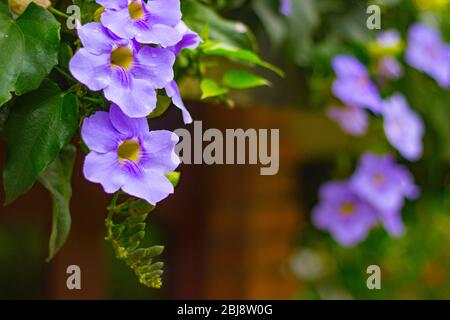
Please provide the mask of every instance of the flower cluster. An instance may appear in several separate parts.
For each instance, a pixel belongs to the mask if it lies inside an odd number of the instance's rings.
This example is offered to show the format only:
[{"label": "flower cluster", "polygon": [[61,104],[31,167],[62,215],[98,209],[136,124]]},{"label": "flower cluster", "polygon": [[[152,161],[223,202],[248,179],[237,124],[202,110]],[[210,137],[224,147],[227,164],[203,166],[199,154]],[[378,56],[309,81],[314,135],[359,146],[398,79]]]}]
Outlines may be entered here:
[{"label": "flower cluster", "polygon": [[395,163],[394,159],[391,155],[380,156],[370,153],[366,153],[361,158],[357,169],[351,178],[346,181],[337,181],[325,183],[320,189],[320,203],[314,208],[312,219],[315,226],[319,229],[329,231],[336,240],[344,246],[352,246],[366,238],[370,230],[380,222],[391,235],[396,236],[403,235],[404,227],[401,217],[401,212],[405,199],[414,199],[419,196],[419,191],[407,169]]},{"label": "flower cluster", "polygon": [[120,189],[129,194],[144,199],[153,204],[163,199],[173,192],[173,187],[165,175],[177,167],[180,161],[173,151],[178,140],[175,134],[167,131],[149,131],[146,118],[157,106],[157,90],[164,90],[175,106],[181,109],[185,124],[190,123],[192,119],[181,98],[177,83],[175,82],[173,69],[176,58],[183,49],[197,47],[201,40],[198,35],[189,29],[181,19],[180,0],[96,0],[104,9],[100,21],[78,26],[78,34],[83,47],[78,50],[70,62],[70,70],[74,77],[93,91],[102,91],[106,99],[112,102],[109,112],[98,112],[84,121],[81,136],[92,152],[86,158],[84,169],[85,177],[90,181],[102,184],[106,193],[113,193]]},{"label": "flower cluster", "polygon": [[[399,236],[405,231],[401,216],[401,212],[405,199],[415,199],[419,194],[418,187],[414,184],[412,176],[405,167],[396,164],[393,156],[389,155],[380,156],[367,152],[361,158],[356,171],[347,181],[337,181],[325,183],[320,190],[320,202],[313,211],[313,223],[320,229],[329,231],[338,242],[345,246],[351,246],[363,240],[371,229],[380,222],[391,235]],[[343,130],[353,135],[360,136],[367,132],[369,120],[369,111],[382,117],[385,136],[391,145],[407,160],[414,161],[419,160],[423,153],[422,141],[425,131],[423,122],[419,115],[409,107],[407,100],[399,93],[394,93],[389,97],[383,98],[375,81],[371,80],[368,69],[355,57],[348,55],[339,55],[334,58],[332,63],[336,76],[332,89],[334,95],[344,103],[346,107],[332,107],[327,110],[327,115],[339,123]],[[444,43],[437,31],[428,26],[417,24],[410,28],[405,60],[408,64],[430,75],[444,88],[450,87],[450,46]],[[379,81],[398,79],[403,75],[403,67],[395,57],[402,51],[402,43],[399,33],[393,29],[380,34],[369,49],[377,59],[375,70]]]},{"label": "flower cluster", "polygon": [[[374,114],[383,116],[384,122],[384,130],[387,138],[391,145],[396,148],[403,157],[411,161],[419,160],[423,152],[422,140],[424,133],[424,127],[423,122],[419,115],[410,108],[405,98],[400,93],[395,93],[387,99],[383,99],[375,83],[370,79],[368,70],[362,63],[353,56],[345,55],[335,56],[332,64],[337,77],[332,86],[333,94],[347,106],[341,108],[331,107],[327,113],[330,118],[338,122],[345,131],[353,135],[360,136],[366,134],[369,119],[365,109],[372,111]],[[381,61],[383,75],[386,77],[395,78],[403,72],[401,66],[397,66],[398,62],[394,57],[384,56]],[[397,32],[389,31],[378,36],[377,45],[385,49],[398,47],[400,40]]]}]

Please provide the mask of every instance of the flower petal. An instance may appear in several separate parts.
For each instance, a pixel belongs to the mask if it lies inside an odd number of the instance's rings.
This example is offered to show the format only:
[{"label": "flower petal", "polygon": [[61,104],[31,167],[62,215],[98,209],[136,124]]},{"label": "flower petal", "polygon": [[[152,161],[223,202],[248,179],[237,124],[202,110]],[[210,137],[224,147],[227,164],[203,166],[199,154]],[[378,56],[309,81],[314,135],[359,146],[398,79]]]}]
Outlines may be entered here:
[{"label": "flower petal", "polygon": [[117,10],[125,8],[129,7],[128,6],[128,0],[96,0],[96,2],[102,6],[107,9],[112,9]]},{"label": "flower petal", "polygon": [[174,187],[170,182],[165,175],[159,172],[150,170],[145,170],[143,175],[128,175],[126,181],[122,188],[123,191],[131,195],[145,200],[154,205],[160,201],[164,199],[174,192]]},{"label": "flower petal", "polygon": [[128,10],[128,6],[126,8],[118,10],[107,10],[102,14],[101,19],[101,23],[115,34],[121,38],[130,39],[134,38],[134,35],[132,31],[133,23]]},{"label": "flower petal", "polygon": [[120,107],[113,103],[110,108],[109,115],[110,120],[115,129],[125,135],[129,138],[133,137],[137,137],[149,131],[148,123],[146,118],[131,118],[124,114]]},{"label": "flower petal", "polygon": [[394,213],[396,214],[388,213],[381,213],[380,216],[381,221],[384,227],[388,233],[395,237],[399,237],[403,235],[405,231],[405,227],[400,213]]},{"label": "flower petal", "polygon": [[179,90],[178,86],[174,80],[172,80],[165,88],[166,93],[168,97],[172,98],[172,100],[175,106],[179,108],[182,112],[183,118],[185,124],[189,124],[193,122],[193,120],[189,112],[185,106],[181,96]]},{"label": "flower petal", "polygon": [[102,54],[107,54],[111,53],[114,43],[106,30],[100,23],[96,23],[92,22],[84,25],[78,28],[78,35],[85,49],[90,53],[98,55],[104,53]]},{"label": "flower petal", "polygon": [[90,90],[97,91],[106,87],[111,80],[110,56],[107,54],[95,55],[90,53],[82,47],[73,57],[70,62],[69,68],[73,76],[79,81],[86,85]]},{"label": "flower petal", "polygon": [[114,129],[111,123],[108,113],[100,111],[87,118],[85,118],[81,129],[81,135],[83,140],[89,148],[90,150],[98,152],[104,153],[116,150],[119,142],[122,137],[120,133]]},{"label": "flower petal", "polygon": [[134,118],[145,117],[153,111],[156,106],[157,99],[155,90],[145,80],[131,79],[129,83],[123,83],[119,75],[115,74],[112,82],[104,91],[105,97],[109,100],[117,104],[127,116]]},{"label": "flower petal", "polygon": [[154,24],[163,24],[169,26],[176,26],[180,21],[182,16],[180,6],[180,0],[155,0],[147,2],[147,9],[149,12],[149,20]]},{"label": "flower petal", "polygon": [[143,79],[155,89],[160,89],[165,87],[174,77],[173,67],[175,60],[175,55],[169,50],[158,48],[147,47],[141,49],[138,54],[136,59],[137,61],[132,71],[134,77],[138,79]]},{"label": "flower petal", "polygon": [[161,24],[154,24],[149,26],[148,24],[142,24],[142,27],[135,29],[136,40],[142,43],[158,44],[165,48],[170,46],[174,46],[182,40],[182,34],[173,27]]},{"label": "flower petal", "polygon": [[121,169],[117,154],[116,152],[111,152],[103,154],[92,152],[86,156],[83,170],[85,178],[90,181],[96,183],[100,183],[106,193],[113,193],[120,189],[125,182],[125,174]]},{"label": "flower petal", "polygon": [[146,134],[143,138],[143,143],[145,151],[145,155],[142,160],[142,165],[147,169],[156,170],[165,173],[171,172],[179,166],[180,160],[175,151],[175,147],[179,140],[179,137],[173,132],[165,130],[158,130],[156,131],[152,131]]}]

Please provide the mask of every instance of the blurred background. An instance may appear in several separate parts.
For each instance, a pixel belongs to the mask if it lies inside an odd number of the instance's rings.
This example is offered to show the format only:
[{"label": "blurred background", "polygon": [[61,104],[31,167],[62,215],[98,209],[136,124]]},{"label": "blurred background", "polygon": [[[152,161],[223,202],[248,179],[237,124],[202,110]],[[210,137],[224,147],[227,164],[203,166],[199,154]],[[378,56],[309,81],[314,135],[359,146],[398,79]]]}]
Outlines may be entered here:
[{"label": "blurred background", "polygon": [[[100,186],[88,183],[82,176],[82,151],[79,152],[73,176],[72,229],[67,243],[51,263],[45,263],[51,224],[51,198],[39,185],[8,207],[0,207],[0,299],[151,299],[155,298],[196,299],[450,299],[450,91],[439,87],[434,80],[404,63],[401,53],[398,58],[404,67],[404,76],[394,81],[380,85],[383,95],[400,90],[425,122],[424,155],[418,162],[408,162],[397,157],[412,173],[421,190],[420,199],[405,204],[402,213],[407,232],[400,238],[393,238],[381,227],[373,229],[366,240],[351,248],[343,248],[327,233],[317,230],[311,223],[311,210],[317,202],[318,187],[325,181],[350,177],[361,152],[372,150],[385,150],[395,153],[384,137],[381,120],[372,117],[368,134],[362,137],[349,136],[325,114],[326,108],[338,103],[331,93],[331,85],[335,77],[330,63],[337,54],[353,54],[373,70],[377,58],[370,49],[379,32],[396,28],[405,43],[410,26],[417,22],[425,22],[440,30],[444,41],[450,44],[450,0],[398,0],[372,1],[344,0],[292,0],[291,16],[280,15],[278,0],[226,0],[210,2],[227,18],[244,22],[253,30],[261,55],[267,60],[286,71],[284,79],[260,70],[272,83],[272,87],[241,91],[232,97],[236,102],[233,108],[221,104],[195,101],[198,95],[187,80],[182,89],[192,101],[187,104],[195,120],[203,120],[203,128],[245,128],[280,129],[280,172],[274,176],[259,176],[259,165],[231,165],[227,166],[181,165],[182,178],[175,194],[164,201],[148,218],[147,244],[163,244],[167,247],[161,259],[166,263],[162,290],[149,289],[139,284],[131,270],[123,263],[115,259],[110,244],[104,241],[106,208],[111,198],[103,193]],[[177,111],[171,110],[161,118],[150,122],[152,128],[176,129],[184,126]],[[82,290],[68,291],[66,285],[66,267],[79,264],[82,274]],[[382,269],[382,290],[368,290],[366,268],[374,263]],[[377,4],[381,8],[382,30],[369,30],[366,25],[368,4]],[[4,154],[1,142],[0,155]]]}]

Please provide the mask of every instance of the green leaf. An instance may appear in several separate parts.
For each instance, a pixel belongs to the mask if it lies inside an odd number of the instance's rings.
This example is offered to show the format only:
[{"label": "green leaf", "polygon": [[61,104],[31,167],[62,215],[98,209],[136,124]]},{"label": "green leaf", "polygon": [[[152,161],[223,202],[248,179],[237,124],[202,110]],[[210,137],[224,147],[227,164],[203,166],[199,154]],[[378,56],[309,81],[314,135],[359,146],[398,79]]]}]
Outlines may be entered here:
[{"label": "green leaf", "polygon": [[248,72],[239,70],[230,70],[225,73],[223,80],[223,84],[228,87],[235,89],[246,89],[253,88],[261,86],[270,86],[270,82],[264,78],[260,77]]},{"label": "green leaf", "polygon": [[58,58],[60,41],[60,24],[51,13],[35,3],[31,3],[26,10],[17,20],[17,24],[23,33],[25,42],[24,52],[20,58],[22,69],[15,86],[16,94],[21,95],[27,92],[37,89],[44,79],[58,62]]},{"label": "green leaf", "polygon": [[152,111],[152,113],[146,118],[151,119],[159,117],[165,113],[169,107],[171,103],[171,99],[166,96],[158,96],[156,108]]},{"label": "green leaf", "polygon": [[166,175],[166,176],[173,185],[175,188],[178,184],[181,176],[181,173],[176,171],[174,171],[167,174]]},{"label": "green leaf", "polygon": [[14,91],[15,84],[20,74],[21,68],[21,57],[24,51],[24,47],[25,47],[23,34],[18,26],[10,17],[7,13],[0,11],[0,91],[0,107],[6,102],[11,99],[12,96],[10,92]]},{"label": "green leaf", "polygon": [[254,64],[272,71],[278,74],[279,76],[284,77],[284,72],[277,67],[263,60],[257,55],[250,51],[241,49],[228,45],[224,43],[214,42],[207,42],[201,45],[201,49],[203,50],[204,54],[212,56],[220,56],[228,58],[237,60],[243,62]]},{"label": "green leaf", "polygon": [[41,83],[51,70],[57,63],[60,38],[59,33],[60,29],[60,25],[50,12],[38,5],[31,3],[26,10],[15,22],[9,14],[0,9],[0,71],[0,106],[12,98],[11,92],[15,91],[19,95],[37,89]]},{"label": "green leaf", "polygon": [[73,0],[73,4],[79,7],[81,11],[81,18],[82,24],[83,24],[90,22],[95,21],[99,21],[94,19],[97,17],[97,10],[102,7],[99,7],[101,6],[94,1],[96,0]]},{"label": "green leaf", "polygon": [[187,25],[197,32],[200,33],[205,30],[205,26],[207,26],[209,38],[212,40],[222,42],[239,48],[251,50],[255,49],[254,42],[254,37],[247,26],[239,22],[227,20],[220,16],[212,9],[194,0],[184,0],[182,3],[183,19]]},{"label": "green leaf", "polygon": [[200,85],[202,93],[202,95],[201,99],[205,99],[207,98],[220,96],[225,94],[229,92],[228,88],[222,86],[213,80],[211,79],[203,79]]},{"label": "green leaf", "polygon": [[76,152],[76,148],[72,145],[66,145],[61,151],[59,155],[47,168],[39,177],[39,181],[51,194],[53,202],[53,208],[52,229],[49,244],[49,253],[47,258],[47,262],[51,260],[64,244],[68,237],[70,230],[71,223],[70,206],[70,201],[72,193],[71,182],[72,175]]},{"label": "green leaf", "polygon": [[50,81],[46,80],[39,89],[17,99],[12,107],[5,126],[6,157],[4,166],[3,179],[7,205],[21,194],[31,188],[39,174],[56,158],[63,146],[67,144],[78,127],[77,98],[72,94],[65,94],[61,92],[57,85]]}]

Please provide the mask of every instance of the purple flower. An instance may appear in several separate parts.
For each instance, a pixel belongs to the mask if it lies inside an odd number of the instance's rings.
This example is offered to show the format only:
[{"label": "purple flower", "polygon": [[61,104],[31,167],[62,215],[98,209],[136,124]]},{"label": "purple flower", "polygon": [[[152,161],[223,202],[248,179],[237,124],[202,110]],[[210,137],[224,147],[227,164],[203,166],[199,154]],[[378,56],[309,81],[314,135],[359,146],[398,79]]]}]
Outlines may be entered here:
[{"label": "purple flower", "polygon": [[351,190],[347,182],[329,182],[321,186],[320,191],[320,202],[313,210],[312,220],[315,226],[320,229],[329,231],[336,240],[344,246],[351,246],[365,239],[370,229],[375,225],[377,220],[375,212],[373,208]]},{"label": "purple flower", "polygon": [[361,158],[357,169],[350,180],[350,185],[353,191],[384,215],[392,216],[398,214],[403,206],[405,197],[411,199],[418,197],[419,193],[418,187],[414,183],[411,174],[402,166],[396,164],[394,159],[391,155],[380,156],[370,153],[366,153]]},{"label": "purple flower", "polygon": [[364,110],[358,107],[350,107],[332,107],[327,110],[327,114],[329,118],[338,122],[342,129],[350,134],[357,136],[361,136],[366,134],[369,120],[368,115]]},{"label": "purple flower", "polygon": [[438,31],[431,27],[423,24],[416,24],[410,28],[408,38],[408,46],[406,54],[406,62],[413,67],[426,73],[436,80],[441,87],[446,88],[450,88],[450,46],[443,42]]},{"label": "purple flower", "polygon": [[400,78],[403,74],[403,68],[401,64],[395,58],[388,56],[384,56],[380,61],[378,65],[378,69],[377,71],[378,75],[384,78],[388,79],[392,79],[394,80]]},{"label": "purple flower", "polygon": [[174,79],[173,66],[176,57],[170,50],[146,46],[141,48],[136,41],[123,39],[118,37],[98,23],[88,23],[78,29],[79,37],[84,47],[77,52],[70,62],[70,70],[74,77],[93,91],[103,90],[106,98],[120,106],[125,114],[131,117],[144,117],[151,113],[156,106],[156,94],[155,89],[162,89]]},{"label": "purple flower", "polygon": [[106,193],[114,193],[120,189],[133,196],[144,199],[153,205],[165,198],[174,191],[173,186],[164,174],[174,171],[181,161],[175,153],[175,146],[179,138],[172,132],[163,130],[150,132],[146,118],[129,118],[122,112],[118,106],[112,104],[109,113],[101,111],[84,120],[81,132],[82,138],[91,151],[86,157],[84,165],[84,174],[87,180],[102,185]]},{"label": "purple flower", "polygon": [[280,6],[280,11],[282,14],[286,16],[290,16],[292,13],[292,0],[279,0],[281,1]]},{"label": "purple flower", "polygon": [[[171,50],[176,56],[180,54],[182,50],[187,49],[193,49],[197,48],[202,41],[198,34],[189,29],[184,22],[180,22],[176,27],[177,31],[182,34],[182,38],[179,43],[167,49]],[[177,83],[173,79],[165,88],[166,93],[168,97],[172,98],[173,104],[181,110],[183,115],[183,119],[186,124],[192,123],[193,119],[185,106],[180,93]]]},{"label": "purple flower", "polygon": [[175,28],[182,36],[181,40],[173,46],[169,47],[169,48],[177,57],[183,49],[196,49],[202,41],[202,40],[199,35],[190,29],[189,28],[182,20]]},{"label": "purple flower", "polygon": [[332,64],[337,77],[333,84],[333,88],[332,88],[334,95],[346,104],[350,106],[367,108],[375,113],[379,113],[381,106],[381,98],[377,88],[374,83],[370,80],[368,72],[364,65],[355,58],[351,56],[343,55],[334,57]]},{"label": "purple flower", "polygon": [[401,94],[396,94],[383,103],[384,129],[386,135],[390,143],[407,159],[412,161],[417,160],[421,157],[423,150],[422,140],[424,133],[424,126],[421,118],[414,111],[410,109],[406,100]]},{"label": "purple flower", "polygon": [[135,39],[140,43],[161,45],[163,47],[173,46],[181,40],[182,36],[177,30],[176,27],[181,20],[180,0],[150,0],[146,2],[141,0],[95,0],[101,5],[105,7],[105,11],[101,17],[101,23],[113,32],[120,37],[127,39]]}]

